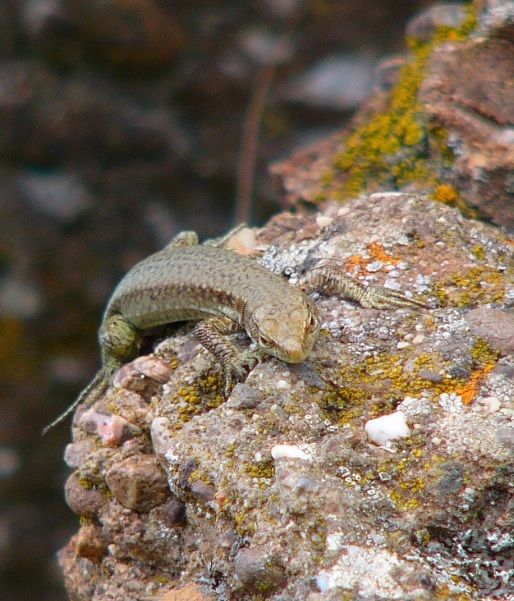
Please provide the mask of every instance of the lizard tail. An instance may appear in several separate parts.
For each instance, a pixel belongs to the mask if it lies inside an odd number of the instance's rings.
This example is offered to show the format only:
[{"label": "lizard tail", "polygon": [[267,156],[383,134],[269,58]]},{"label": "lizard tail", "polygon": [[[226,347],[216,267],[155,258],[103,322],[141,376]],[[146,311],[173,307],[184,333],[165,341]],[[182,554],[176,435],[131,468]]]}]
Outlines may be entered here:
[{"label": "lizard tail", "polygon": [[83,391],[79,395],[75,401],[62,413],[42,430],[42,436],[44,436],[52,429],[67,417],[77,406],[83,402],[87,402],[88,406],[97,400],[105,391],[109,383],[108,374],[104,368],[102,368],[97,373],[93,379]]}]

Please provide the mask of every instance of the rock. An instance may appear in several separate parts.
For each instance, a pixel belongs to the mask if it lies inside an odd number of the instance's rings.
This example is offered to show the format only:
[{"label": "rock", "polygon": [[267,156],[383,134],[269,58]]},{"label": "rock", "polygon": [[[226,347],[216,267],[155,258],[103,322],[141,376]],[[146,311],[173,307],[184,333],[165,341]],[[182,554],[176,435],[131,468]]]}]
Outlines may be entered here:
[{"label": "rock", "polygon": [[257,390],[243,383],[237,383],[231,393],[230,398],[227,402],[231,406],[236,409],[253,409],[259,405],[259,403],[263,401],[265,397]]},{"label": "rock", "polygon": [[154,356],[144,356],[138,358],[122,367],[117,373],[113,382],[116,387],[128,389],[138,393],[144,398],[149,400],[154,392],[158,389],[159,385],[165,383],[168,379],[172,370],[168,363]]},{"label": "rock", "polygon": [[182,588],[171,590],[158,599],[158,601],[215,601],[213,596],[203,594],[199,586],[195,584],[188,584]]},{"label": "rock", "polygon": [[186,519],[186,505],[181,501],[172,495],[167,501],[152,510],[154,516],[159,520],[165,523],[169,527],[175,527],[184,524]]},{"label": "rock", "polygon": [[514,229],[514,214],[510,197],[512,193],[512,175],[514,168],[514,135],[511,125],[514,121],[514,44],[504,39],[494,37],[474,39],[460,45],[446,45],[436,50],[431,58],[430,70],[420,89],[420,99],[426,108],[428,117],[435,127],[446,129],[455,153],[455,161],[452,168],[451,181],[470,204],[477,206],[483,214],[497,223]]},{"label": "rock", "polygon": [[[317,586],[322,593],[326,593],[332,590],[351,590],[361,598],[382,598],[391,599],[399,596],[403,599],[429,600],[431,596],[430,592],[426,589],[427,580],[427,573],[419,570],[407,561],[400,561],[395,555],[379,549],[349,546],[337,559],[330,569],[321,571],[316,578]],[[406,588],[409,592],[406,596]]]},{"label": "rock", "polygon": [[110,490],[119,503],[125,507],[134,511],[145,512],[163,503],[169,495],[169,491],[166,479],[152,456],[135,455],[127,458],[119,463],[114,465],[107,471],[106,480]]},{"label": "rock", "polygon": [[409,22],[406,36],[416,40],[413,52],[402,61],[397,59],[379,69],[374,95],[359,111],[343,131],[301,149],[285,161],[272,165],[271,172],[277,189],[285,206],[318,203],[331,198],[348,199],[361,192],[381,190],[418,190],[429,193],[440,202],[458,206],[470,213],[476,212],[500,225],[514,229],[514,212],[512,200],[514,163],[514,138],[512,127],[514,120],[514,31],[511,6],[485,2],[482,10],[455,3],[431,6]]},{"label": "rock", "polygon": [[[177,357],[178,364],[148,402],[133,391],[113,386],[87,411],[109,411],[136,426],[129,439],[113,446],[91,429],[80,427],[82,408],[78,410],[67,459],[94,488],[111,491],[94,515],[103,536],[97,545],[95,531],[73,538],[59,556],[70,594],[89,589],[81,576],[86,573],[103,599],[180,594],[192,581],[206,583],[201,593],[225,594],[250,601],[258,594],[271,601],[339,601],[342,595],[359,594],[362,598],[431,599],[436,595],[465,595],[472,601],[494,594],[497,598],[510,594],[511,584],[501,576],[512,569],[511,540],[513,463],[514,367],[509,347],[490,345],[473,324],[478,310],[497,320],[506,314],[512,286],[511,243],[500,229],[463,218],[457,210],[412,193],[384,192],[353,200],[343,209],[333,202],[314,215],[278,216],[257,236],[262,264],[272,271],[295,276],[327,259],[367,285],[382,285],[394,270],[400,289],[426,301],[427,308],[384,311],[364,309],[325,292],[314,299],[324,326],[305,368],[269,359],[256,366],[225,402],[219,395],[219,372],[186,327],[170,337],[164,356]],[[391,448],[371,444],[364,425],[399,415],[402,435]],[[155,574],[181,574],[177,579],[161,581]],[[81,499],[74,504],[91,514],[86,501]],[[386,438],[400,431],[394,423]]]}]

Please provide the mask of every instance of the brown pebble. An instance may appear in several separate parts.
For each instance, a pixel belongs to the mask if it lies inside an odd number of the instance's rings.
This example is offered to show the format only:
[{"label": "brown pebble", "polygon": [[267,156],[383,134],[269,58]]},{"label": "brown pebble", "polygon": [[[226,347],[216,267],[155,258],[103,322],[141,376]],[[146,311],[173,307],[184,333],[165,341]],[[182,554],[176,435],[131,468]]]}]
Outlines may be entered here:
[{"label": "brown pebble", "polygon": [[113,465],[107,473],[106,478],[109,488],[116,499],[120,504],[129,509],[140,512],[146,512],[164,502],[170,494],[166,477],[156,462],[154,457],[141,454],[129,457]]},{"label": "brown pebble", "polygon": [[186,507],[183,502],[172,494],[171,497],[164,503],[154,509],[152,513],[153,517],[164,523],[168,527],[172,528],[184,524],[186,520]]},{"label": "brown pebble", "polygon": [[196,499],[200,501],[207,502],[213,500],[215,495],[215,490],[213,486],[201,480],[196,480],[190,484],[190,489],[192,494]]},{"label": "brown pebble", "polygon": [[88,517],[95,517],[108,498],[100,491],[92,486],[87,486],[80,482],[79,475],[76,470],[67,480],[65,486],[65,496],[68,506],[76,513],[81,516]]},{"label": "brown pebble", "polygon": [[274,590],[284,585],[285,581],[284,568],[275,561],[263,547],[255,547],[253,548],[246,548],[239,551],[235,559],[235,576],[245,588],[252,588],[265,589],[269,591]]},{"label": "brown pebble", "polygon": [[113,383],[116,388],[123,388],[137,392],[146,398],[154,394],[160,385],[168,381],[172,371],[169,363],[153,355],[139,357],[130,363],[123,365],[114,378]]},{"label": "brown pebble", "polygon": [[82,526],[77,536],[77,540],[76,551],[78,556],[88,559],[96,563],[100,562],[107,552],[107,545],[101,534],[100,528],[91,524],[86,525]]}]

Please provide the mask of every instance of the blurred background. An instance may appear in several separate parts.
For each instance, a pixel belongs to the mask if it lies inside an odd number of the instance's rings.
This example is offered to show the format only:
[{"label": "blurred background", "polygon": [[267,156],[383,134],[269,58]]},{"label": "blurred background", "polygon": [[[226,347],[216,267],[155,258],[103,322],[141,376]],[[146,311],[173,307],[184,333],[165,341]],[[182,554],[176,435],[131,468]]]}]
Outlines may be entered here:
[{"label": "blurred background", "polygon": [[[374,68],[382,58],[405,50],[404,29],[407,21],[430,1],[400,0],[391,3],[380,0],[265,0],[216,2],[157,0],[1,0],[0,5],[0,455],[0,598],[6,601],[66,599],[54,554],[76,530],[78,519],[65,505],[62,487],[68,474],[61,457],[70,435],[69,420],[41,439],[40,430],[76,398],[98,367],[96,332],[104,304],[117,281],[134,263],[165,244],[176,232],[195,228],[203,237],[221,234],[246,212],[243,205],[254,187],[250,222],[259,224],[280,207],[265,168],[293,150],[342,127],[372,89]],[[256,169],[253,176],[252,161],[257,134]]]}]

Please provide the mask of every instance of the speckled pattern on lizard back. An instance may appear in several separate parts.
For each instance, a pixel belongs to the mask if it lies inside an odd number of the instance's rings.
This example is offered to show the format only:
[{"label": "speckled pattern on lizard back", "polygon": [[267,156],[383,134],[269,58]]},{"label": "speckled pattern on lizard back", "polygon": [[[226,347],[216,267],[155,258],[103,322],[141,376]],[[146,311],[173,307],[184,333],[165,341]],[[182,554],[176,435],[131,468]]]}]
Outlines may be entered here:
[{"label": "speckled pattern on lizard back", "polygon": [[[394,307],[425,306],[421,302],[407,298],[403,294],[380,287],[366,287],[326,266],[316,268],[303,279],[300,287],[294,287],[284,278],[272,273],[255,261],[221,247],[236,229],[222,238],[199,245],[195,232],[182,232],[162,250],[137,263],[117,285],[107,305],[99,332],[102,367],[94,379],[71,407],[44,430],[48,431],[81,402],[91,403],[103,393],[119,367],[137,356],[142,334],[145,330],[177,321],[200,320],[194,329],[195,336],[222,364],[225,376],[225,395],[229,394],[235,380],[239,380],[259,361],[269,354],[289,363],[301,363],[309,354],[319,333],[319,316],[315,305],[305,292],[310,289],[329,290],[359,302],[364,307],[381,309]],[[245,331],[253,343],[241,353],[225,336],[238,331]]]}]

